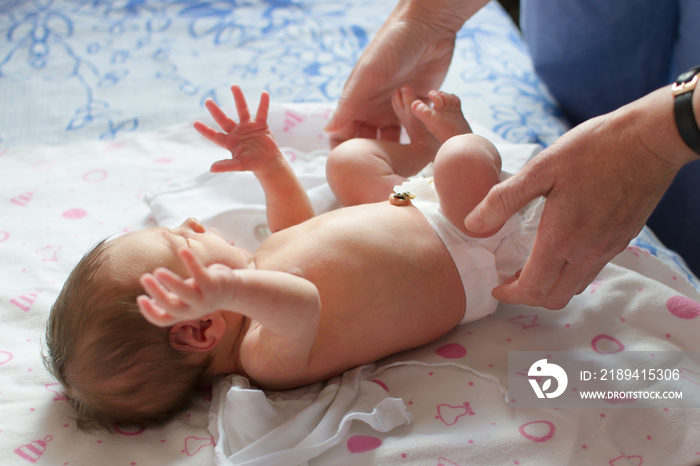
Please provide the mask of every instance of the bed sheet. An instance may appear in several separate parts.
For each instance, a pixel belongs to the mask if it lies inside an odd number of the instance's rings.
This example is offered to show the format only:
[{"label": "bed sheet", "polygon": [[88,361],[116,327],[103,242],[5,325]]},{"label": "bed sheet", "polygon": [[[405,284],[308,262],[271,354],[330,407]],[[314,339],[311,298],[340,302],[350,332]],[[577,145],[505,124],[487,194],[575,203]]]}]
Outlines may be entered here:
[{"label": "bed sheet", "polygon": [[[695,464],[700,454],[696,440],[700,428],[698,410],[609,408],[576,410],[513,409],[506,402],[508,350],[540,350],[643,349],[651,351],[697,349],[696,322],[700,315],[700,296],[681,270],[658,259],[649,249],[632,245],[563,311],[557,313],[521,306],[501,306],[493,316],[458,328],[432,344],[377,362],[365,378],[402,403],[412,421],[383,432],[364,422],[352,422],[341,438],[310,460],[309,464],[427,464],[431,465],[502,464],[658,464],[669,458],[672,464]],[[204,396],[164,428],[143,430],[117,428],[117,434],[76,432],[59,387],[43,369],[39,355],[46,313],[71,266],[92,243],[110,234],[181,220],[154,206],[158,197],[204,188],[210,199],[221,198],[220,186],[228,186],[227,203],[200,205],[195,213],[206,223],[221,217],[216,209],[226,205],[238,225],[245,224],[252,247],[259,241],[257,216],[262,199],[236,188],[247,184],[240,177],[217,182],[205,169],[222,154],[185,124],[153,132],[128,135],[116,142],[84,141],[58,146],[37,146],[12,149],[2,157],[3,166],[12,172],[17,191],[10,201],[11,215],[4,220],[3,241],[6,274],[0,357],[0,395],[3,401],[0,432],[3,460],[9,464],[194,464],[283,464],[267,462],[229,463],[215,450],[223,443],[212,427],[211,399],[226,395],[222,385],[215,385],[212,396]],[[278,107],[271,112],[271,125],[298,175],[306,180],[318,210],[335,207],[322,181],[326,150],[304,151],[286,143],[322,139],[320,131],[329,114],[327,106],[310,104]],[[497,142],[509,168],[525,162],[534,146]],[[686,385],[700,384],[696,372],[689,372]],[[496,136],[477,126],[477,130],[497,141]],[[293,446],[276,445],[283,452]],[[247,431],[250,420],[240,427]]]},{"label": "bed sheet", "polygon": [[[217,465],[285,465],[308,460],[310,464],[435,464],[444,466],[474,464],[638,464],[696,464],[700,453],[696,443],[700,426],[700,358],[683,366],[682,380],[672,388],[684,390],[685,408],[663,405],[643,409],[604,403],[582,409],[567,409],[566,403],[547,409],[519,408],[508,387],[509,377],[523,377],[523,371],[509,368],[509,351],[574,351],[604,358],[599,363],[620,363],[613,355],[641,351],[698,351],[696,319],[700,318],[700,295],[697,280],[676,263],[657,256],[663,248],[647,231],[603,270],[588,290],[575,298],[563,311],[555,312],[523,306],[499,305],[498,311],[485,319],[459,327],[432,344],[387,358],[366,369],[364,379],[334,380],[316,387],[316,391],[331,386],[347,395],[340,409],[326,398],[319,407],[313,387],[285,394],[269,393],[266,399],[255,389],[235,376],[215,385],[208,429],[214,437]],[[255,250],[261,241],[260,226],[264,225],[264,199],[261,189],[247,189],[256,182],[250,173],[237,173],[220,176],[204,173],[146,196],[158,225],[175,226],[193,212],[206,226],[213,226]],[[318,139],[326,113],[322,106],[280,108],[273,112],[280,123],[289,110],[300,116],[301,124],[283,134],[292,147],[285,150],[319,214],[336,206],[324,178],[325,151],[307,153],[294,149],[298,142]],[[508,143],[477,123],[473,129],[495,142],[504,159],[504,168],[515,172],[536,152],[539,146]],[[253,405],[261,416],[242,411],[240,404]],[[290,397],[295,400],[294,409],[285,407]],[[360,409],[351,406],[357,400],[364,400]],[[570,391],[578,387],[572,379]]]},{"label": "bed sheet", "polygon": [[[76,432],[60,389],[41,365],[44,324],[51,305],[73,265],[89,247],[108,235],[156,225],[156,216],[144,199],[146,194],[191,180],[221,155],[190,128],[192,120],[203,117],[203,101],[210,97],[230,109],[228,87],[239,82],[249,97],[268,89],[277,108],[272,126],[288,157],[313,175],[322,169],[327,142],[321,130],[357,57],[393,6],[394,0],[284,1],[166,0],[161,1],[15,0],[0,4],[0,160],[1,193],[0,224],[0,313],[0,464],[92,465],[213,464],[215,439],[207,429],[211,397],[204,395],[166,427],[146,430],[118,429],[116,434]],[[678,259],[644,231],[624,257],[625,267],[613,269],[569,310],[558,314],[517,307],[503,307],[494,317],[458,329],[437,343],[402,358],[421,362],[403,367],[395,359],[379,362],[373,375],[414,414],[412,424],[381,434],[357,422],[342,441],[312,461],[316,464],[559,464],[588,464],[592,458],[604,464],[653,464],[662,452],[674,464],[695,464],[700,452],[692,443],[700,431],[691,412],[664,411],[642,416],[610,412],[583,414],[511,411],[498,388],[505,349],[536,347],[551,334],[556,345],[586,345],[592,331],[607,332],[624,342],[639,340],[674,348],[698,347],[692,335],[698,314],[691,303],[682,320],[668,309],[667,300],[681,295],[697,301],[697,282]],[[531,152],[504,142],[549,144],[566,128],[544,86],[535,75],[515,26],[495,2],[483,10],[460,31],[454,60],[443,88],[460,95],[465,113],[501,142],[508,162],[517,169]],[[573,340],[565,333],[583,318],[594,320],[595,328]],[[629,436],[594,437],[592,429],[600,427],[601,419],[613,420],[605,432],[630,431]],[[640,288],[651,291],[644,299],[630,300],[629,294]],[[475,368],[491,378],[478,377],[461,366]],[[480,395],[466,398],[465,392],[476,386]],[[331,209],[332,199],[321,199]]]},{"label": "bed sheet", "polygon": [[[256,95],[265,88],[276,102],[336,102],[346,78],[363,49],[396,3],[392,0],[286,0],[282,1],[246,0],[15,0],[0,4],[0,98],[5,112],[0,130],[0,148],[39,143],[57,143],[96,138],[112,140],[122,134],[182,123],[201,113],[204,100],[209,98],[228,103],[229,88],[232,83],[243,84],[247,93]],[[551,142],[565,127],[550,96],[535,74],[516,27],[496,2],[480,12],[459,32],[455,56],[444,88],[461,96],[468,115],[492,128],[507,140],[519,142],[534,141]]]}]

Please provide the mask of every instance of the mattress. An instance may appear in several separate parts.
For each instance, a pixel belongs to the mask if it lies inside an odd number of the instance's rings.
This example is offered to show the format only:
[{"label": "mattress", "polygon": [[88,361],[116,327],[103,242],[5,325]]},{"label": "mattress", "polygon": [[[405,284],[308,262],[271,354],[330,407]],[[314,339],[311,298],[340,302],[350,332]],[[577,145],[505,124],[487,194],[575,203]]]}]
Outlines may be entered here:
[{"label": "mattress", "polygon": [[[700,463],[700,404],[696,405],[700,371],[686,365],[677,383],[691,405],[634,408],[634,402],[582,408],[518,407],[509,388],[508,352],[697,352],[697,324],[700,313],[700,284],[680,259],[646,230],[561,312],[504,304],[489,318],[458,327],[434,343],[350,371],[339,378],[291,392],[262,392],[235,375],[223,379],[168,425],[153,429],[115,428],[115,433],[77,431],[61,388],[42,365],[45,324],[52,304],[71,269],[89,247],[114,234],[182,221],[182,204],[172,200],[197,194],[221,201],[187,206],[188,214],[224,228],[232,217],[242,226],[234,233],[255,248],[263,205],[248,174],[236,174],[233,181],[206,172],[222,153],[192,130],[192,121],[207,118],[203,103],[209,97],[231,110],[229,86],[238,83],[249,97],[268,90],[273,103],[269,122],[280,146],[309,191],[318,212],[338,207],[323,177],[329,142],[323,131],[353,65],[395,3],[387,0],[210,1],[206,0],[154,1],[17,0],[0,5],[0,167],[2,206],[0,210],[0,312],[0,464],[80,465],[325,464],[527,465],[532,464],[690,465]],[[461,97],[463,110],[477,132],[493,139],[503,156],[505,169],[516,171],[543,146],[550,144],[567,129],[554,101],[535,74],[516,26],[497,3],[488,4],[458,34],[455,58],[442,88]],[[225,420],[227,397],[236,395],[248,405],[275,413],[269,425],[251,408],[247,418]],[[300,417],[319,408],[318,419],[333,424],[301,436]],[[334,404],[348,386],[354,396],[345,405],[319,406],[330,390]]]}]

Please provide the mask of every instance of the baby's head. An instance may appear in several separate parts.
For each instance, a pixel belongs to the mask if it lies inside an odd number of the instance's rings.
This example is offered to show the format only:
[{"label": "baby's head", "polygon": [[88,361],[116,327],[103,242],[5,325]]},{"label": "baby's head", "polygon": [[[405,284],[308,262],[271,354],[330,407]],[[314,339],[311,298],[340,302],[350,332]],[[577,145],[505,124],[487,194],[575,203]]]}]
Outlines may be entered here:
[{"label": "baby's head", "polygon": [[110,241],[103,241],[85,255],[71,273],[52,308],[47,325],[46,343],[47,347],[46,363],[50,371],[63,386],[75,412],[78,428],[85,429],[100,427],[113,429],[115,424],[148,426],[163,423],[188,406],[192,398],[211,378],[209,354],[184,351],[171,345],[171,328],[159,328],[147,322],[137,307],[136,297],[145,293],[139,283],[140,276],[162,265],[185,276],[177,257],[177,248],[189,247],[207,263],[222,262],[216,259],[236,249],[219,237],[211,238],[197,222],[190,219],[176,229],[150,229],[132,233]]}]

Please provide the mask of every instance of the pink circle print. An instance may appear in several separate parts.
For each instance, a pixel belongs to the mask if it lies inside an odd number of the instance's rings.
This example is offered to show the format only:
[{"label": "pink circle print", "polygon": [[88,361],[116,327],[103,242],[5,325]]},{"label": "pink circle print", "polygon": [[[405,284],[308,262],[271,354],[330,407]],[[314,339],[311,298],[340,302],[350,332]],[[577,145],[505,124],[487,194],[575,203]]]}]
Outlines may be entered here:
[{"label": "pink circle print", "polygon": [[613,337],[604,334],[600,334],[592,339],[591,344],[593,350],[600,354],[608,354],[617,353],[623,351],[625,347],[620,341]]},{"label": "pink circle print", "polygon": [[458,359],[466,356],[467,352],[465,347],[458,343],[451,343],[441,346],[434,351],[440,356],[447,359]]},{"label": "pink circle print", "polygon": [[377,437],[361,435],[356,435],[349,438],[347,442],[347,448],[350,453],[362,453],[373,450],[380,447],[382,444],[381,440]]},{"label": "pink circle print", "polygon": [[107,172],[102,169],[94,169],[96,170],[91,170],[83,174],[83,180],[87,182],[99,182],[104,180],[107,176]]},{"label": "pink circle print", "polygon": [[677,295],[670,298],[666,301],[666,306],[670,313],[679,318],[684,319],[694,319],[700,315],[700,303],[699,303],[684,296]]},{"label": "pink circle print", "polygon": [[7,351],[0,351],[0,365],[2,365],[9,362],[13,359],[13,354]]},{"label": "pink circle print", "polygon": [[520,434],[529,440],[536,442],[543,442],[552,438],[556,430],[555,425],[549,421],[540,420],[526,423],[520,426],[519,429]]},{"label": "pink circle print", "polygon": [[79,208],[74,208],[63,212],[62,216],[67,219],[80,219],[86,216],[88,212],[83,209]]}]

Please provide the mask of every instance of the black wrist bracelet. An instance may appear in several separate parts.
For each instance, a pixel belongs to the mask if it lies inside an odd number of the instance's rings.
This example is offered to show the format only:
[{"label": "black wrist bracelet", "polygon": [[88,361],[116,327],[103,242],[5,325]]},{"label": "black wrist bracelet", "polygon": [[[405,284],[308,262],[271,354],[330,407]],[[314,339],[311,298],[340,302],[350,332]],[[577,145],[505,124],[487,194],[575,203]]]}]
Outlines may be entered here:
[{"label": "black wrist bracelet", "polygon": [[700,156],[700,132],[694,114],[692,101],[694,91],[698,83],[700,71],[700,66],[697,66],[680,75],[673,84],[672,89],[672,94],[674,98],[674,113],[677,127],[684,142],[696,153]]}]

